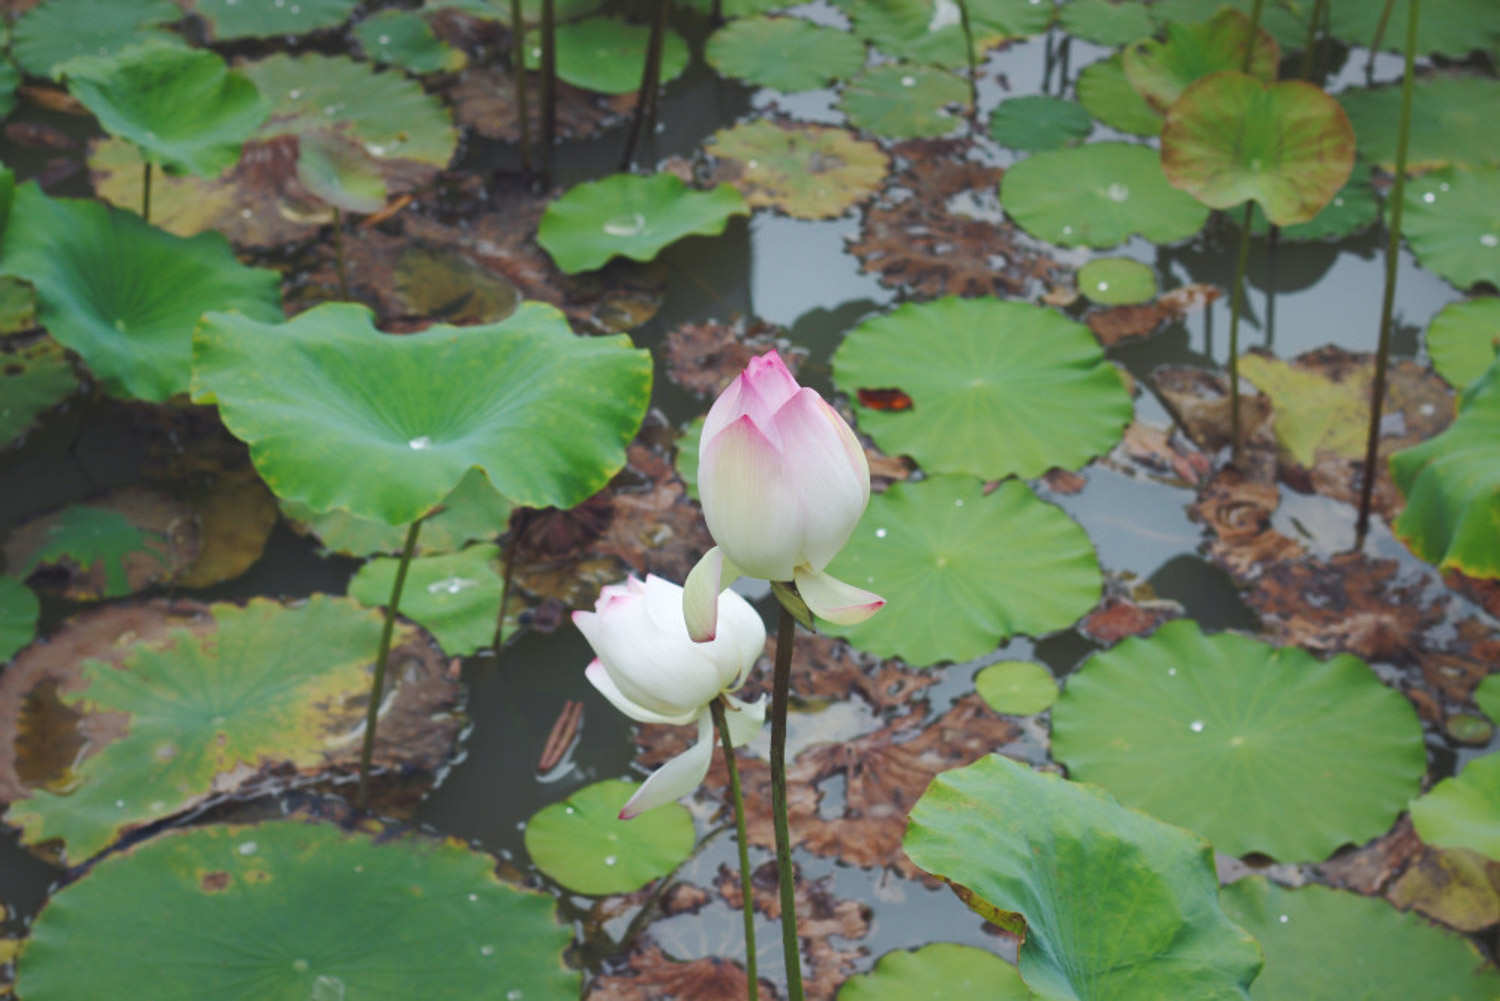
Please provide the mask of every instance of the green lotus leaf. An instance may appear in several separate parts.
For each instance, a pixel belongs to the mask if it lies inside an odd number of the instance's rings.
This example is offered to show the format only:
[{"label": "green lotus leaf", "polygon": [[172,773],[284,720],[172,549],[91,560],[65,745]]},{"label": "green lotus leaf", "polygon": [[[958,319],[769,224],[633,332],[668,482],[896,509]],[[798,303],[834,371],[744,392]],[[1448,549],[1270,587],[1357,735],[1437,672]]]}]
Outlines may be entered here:
[{"label": "green lotus leaf", "polygon": [[1250,15],[1258,1],[1260,5],[1260,28],[1271,36],[1283,51],[1297,50],[1305,46],[1308,30],[1306,21],[1311,7],[1296,0],[1153,0],[1149,10],[1159,26],[1166,26],[1176,23],[1200,22],[1210,11],[1232,8],[1242,14]]},{"label": "green lotus leaf", "polygon": [[[872,42],[882,53],[902,61],[956,69],[968,66],[959,8],[955,0],[837,0],[853,22],[855,33]],[[967,0],[976,56],[982,58],[985,51],[1007,41],[1045,32],[1053,19],[1054,5],[1028,0]]]},{"label": "green lotus leaf", "polygon": [[307,53],[297,56],[278,54],[239,67],[274,104],[269,118],[256,135],[262,139],[335,130],[360,143],[368,154],[378,160],[408,160],[441,168],[447,166],[457,146],[457,133],[444,106],[417,82],[395,71],[377,72],[370,65],[342,57]]},{"label": "green lotus leaf", "polygon": [[997,712],[1014,715],[1032,715],[1044,711],[1054,703],[1058,694],[1058,686],[1050,671],[1043,665],[1028,661],[1000,661],[984,668],[975,677],[976,689],[988,705]]},{"label": "green lotus leaf", "polygon": [[840,100],[840,106],[853,126],[887,139],[903,139],[942,136],[961,126],[964,120],[962,113],[949,110],[949,106],[967,107],[970,95],[968,85],[959,77],[943,70],[926,67],[889,64],[871,68],[849,82]]},{"label": "green lotus leaf", "polygon": [[49,337],[26,339],[8,338],[0,341],[0,448],[9,445],[34,426],[38,417],[78,390],[78,380],[61,347]]},{"label": "green lotus leaf", "polygon": [[1466,848],[1500,862],[1500,753],[1490,753],[1469,761],[1455,777],[1446,778],[1411,803],[1411,815],[1418,834],[1425,843],[1452,848]]},{"label": "green lotus leaf", "polygon": [[1021,151],[1056,150],[1084,138],[1093,130],[1093,122],[1087,110],[1080,104],[1045,95],[1033,95],[1006,99],[996,107],[990,116],[989,129],[991,137],[1004,146]]},{"label": "green lotus leaf", "polygon": [[[111,856],[52,897],[37,917],[17,969],[17,983],[29,1001],[146,996],[156,1001],[335,1001],[371,998],[421,998],[425,1001],[473,1001],[480,998],[524,998],[528,1001],[571,1001],[579,995],[581,976],[562,962],[573,932],[556,921],[554,899],[504,883],[494,875],[495,859],[452,839],[376,838],[364,832],[291,818],[244,826],[203,826],[171,831]],[[138,929],[153,930],[150,948],[143,948]]]},{"label": "green lotus leaf", "polygon": [[1351,176],[1356,137],[1340,105],[1316,86],[1299,80],[1267,84],[1252,76],[1231,70],[1207,76],[1188,87],[1168,110],[1162,134],[1162,166],[1169,181],[1213,208],[1228,208],[1254,198],[1273,224],[1286,225],[1312,220],[1331,201]]},{"label": "green lotus leaf", "polygon": [[539,869],[560,884],[577,893],[599,896],[632,892],[659,878],[668,875],[690,856],[696,843],[692,815],[680,803],[665,804],[626,821],[617,816],[638,787],[637,783],[610,779],[581,788],[562,801],[542,808],[525,823],[525,847]]},{"label": "green lotus leaf", "polygon": [[394,337],[375,330],[367,307],[331,302],[303,313],[285,325],[265,324],[234,314],[208,314],[195,337],[194,400],[217,403],[226,426],[249,445],[257,469],[276,494],[323,511],[335,509],[401,526],[429,512],[476,466],[510,501],[535,507],[572,507],[603,487],[624,462],[624,448],[642,421],[650,390],[650,360],[623,335],[583,338],[573,335],[561,313],[551,306],[527,302],[502,323],[466,327],[434,326],[421,333]]},{"label": "green lotus leaf", "polygon": [[[1231,8],[1224,8],[1209,20],[1197,23],[1168,23],[1166,42],[1146,37],[1123,51],[1123,67],[1130,84],[1157,112],[1166,113],[1194,82],[1223,71],[1240,71],[1251,34],[1251,22],[1244,14]],[[1280,56],[1278,44],[1267,32],[1258,30],[1249,75],[1268,84],[1275,79]]]},{"label": "green lotus leaf", "polygon": [[135,143],[149,160],[171,170],[212,177],[237,163],[243,142],[260,127],[269,112],[269,103],[245,75],[230,71],[222,59],[211,51],[158,42],[134,46],[107,57],[84,57],[68,62],[65,72],[70,93],[96,116],[104,130]]},{"label": "green lotus leaf", "polygon": [[328,131],[301,135],[298,145],[297,178],[307,191],[328,204],[344,211],[365,214],[377,212],[385,206],[388,192],[379,164],[366,154],[361,146]]},{"label": "green lotus leaf", "polygon": [[1445,167],[1409,181],[1405,188],[1405,208],[1402,233],[1420,264],[1463,289],[1481,281],[1500,286],[1500,167],[1465,171]]},{"label": "green lotus leaf", "polygon": [[[1417,37],[1417,54],[1439,53],[1456,58],[1463,58],[1473,51],[1500,46],[1500,8],[1488,0],[1422,0]],[[1368,46],[1372,43],[1384,4],[1346,3],[1332,5],[1330,9],[1330,32],[1336,38],[1354,45]],[[1382,49],[1399,51],[1404,47],[1405,29],[1409,15],[1408,0],[1394,0],[1382,42]]]},{"label": "green lotus leaf", "polygon": [[[448,656],[466,656],[493,643],[501,604],[503,580],[492,566],[500,551],[496,545],[478,545],[450,554],[415,558],[411,561],[399,607],[401,613],[430,631]],[[349,595],[366,606],[383,607],[389,603],[399,559],[381,558],[368,561],[349,582]]]},{"label": "green lotus leaf", "polygon": [[393,65],[415,74],[459,71],[468,63],[465,53],[438,38],[424,17],[417,11],[386,9],[359,20],[354,29],[354,36],[367,56],[374,61]]},{"label": "green lotus leaf", "polygon": [[182,10],[171,0],[47,0],[32,8],[16,20],[12,29],[12,53],[22,69],[37,76],[52,76],[63,64],[76,57],[106,55],[136,43],[152,39],[181,42],[176,36],[152,28],[182,19]]},{"label": "green lotus leaf", "polygon": [[1500,523],[1500,362],[1496,362],[1463,393],[1457,418],[1444,432],[1421,444],[1395,453],[1390,460],[1391,476],[1407,502],[1392,529],[1419,557],[1445,570],[1454,568],[1470,576],[1482,578],[1500,577],[1500,547],[1495,546],[1496,525]]},{"label": "green lotus leaf", "polygon": [[1473,693],[1473,699],[1476,705],[1493,721],[1500,722],[1500,674],[1491,674],[1481,681]]},{"label": "green lotus leaf", "polygon": [[900,949],[884,954],[870,972],[850,977],[839,989],[836,1001],[946,1001],[959,997],[982,1001],[1031,1001],[1035,997],[1021,980],[1015,967],[989,951],[972,946],[946,943],[936,943],[913,950]]},{"label": "green lotus leaf", "polygon": [[876,143],[859,139],[845,129],[808,123],[779,124],[763,118],[746,121],[716,133],[706,144],[707,152],[722,161],[734,161],[739,167],[739,175],[733,182],[751,207],[775,206],[795,218],[818,219],[839,216],[877,191],[888,171],[889,159]]},{"label": "green lotus leaf", "polygon": [[56,340],[79,355],[107,390],[159,403],[189,388],[192,330],[204,311],[232,309],[268,322],[281,316],[278,273],[240,265],[222,236],[210,232],[185,240],[151,227],[133,213],[112,209],[96,202],[49,198],[31,181],[17,189],[0,263],[0,272],[28,280],[36,290],[41,321]]},{"label": "green lotus leaf", "polygon": [[[281,764],[315,771],[328,767],[329,755],[357,753],[357,735],[370,685],[370,670],[383,622],[382,614],[342,599],[316,595],[295,608],[258,598],[245,606],[211,605],[211,630],[175,629],[160,641],[137,644],[124,652],[118,665],[89,659],[79,667],[80,684],[58,693],[65,707],[88,718],[122,713],[125,730],[74,762],[64,784],[31,787],[28,796],[12,802],[5,816],[27,846],[62,838],[70,863],[88,860],[129,830],[201,805],[212,796],[231,791],[262,767]],[[414,629],[404,625],[397,630],[396,645],[412,640]],[[405,683],[397,678],[392,699]],[[23,703],[17,692],[10,705]]]},{"label": "green lotus leaf", "polygon": [[1075,89],[1078,100],[1097,120],[1118,131],[1138,136],[1155,136],[1160,132],[1164,119],[1127,81],[1121,56],[1117,54],[1106,59],[1095,62],[1084,68],[1076,80]]},{"label": "green lotus leaf", "polygon": [[1280,887],[1257,875],[1223,888],[1220,899],[1226,912],[1257,939],[1265,953],[1265,967],[1252,988],[1254,1001],[1306,1001],[1311,998],[1392,999],[1423,997],[1445,1001],[1490,1001],[1500,993],[1500,978],[1470,941],[1434,926],[1415,914],[1398,911],[1386,901],[1316,885],[1293,890]]},{"label": "green lotus leaf", "polygon": [[614,256],[623,256],[640,261],[649,261],[668,245],[688,235],[720,235],[731,216],[749,213],[742,196],[734,187],[723,183],[709,191],[696,191],[672,174],[662,172],[647,177],[622,173],[575,186],[545,209],[536,238],[562,271],[571,274],[599,268]]},{"label": "green lotus leaf", "polygon": [[294,36],[341,25],[355,8],[358,0],[292,0],[257,2],[246,0],[188,0],[188,6],[206,21],[210,37],[219,41],[244,38],[266,38],[278,36]]},{"label": "green lotus leaf", "polygon": [[1093,302],[1108,305],[1133,304],[1148,302],[1155,298],[1157,291],[1156,275],[1148,265],[1130,258],[1095,258],[1080,268],[1077,279],[1079,291]]},{"label": "green lotus leaf", "polygon": [[[1412,86],[1412,110],[1406,162],[1409,171],[1454,165],[1468,167],[1500,164],[1500,152],[1489,139],[1496,111],[1500,109],[1500,81],[1483,77],[1438,76],[1418,78]],[[1389,172],[1394,172],[1401,93],[1400,85],[1344,91],[1338,98],[1353,125],[1361,157]]]},{"label": "green lotus leaf", "polygon": [[[22,280],[0,276],[0,335],[9,335],[35,330],[38,326],[35,294],[31,286]],[[8,215],[10,192],[4,195],[6,210],[0,214],[0,233],[3,233],[4,222]],[[14,345],[13,341],[0,342],[0,351],[12,352]]]},{"label": "green lotus leaf", "polygon": [[[1344,186],[1311,220],[1280,228],[1278,238],[1284,242],[1295,242],[1325,240],[1340,240],[1375,224],[1380,220],[1381,204],[1371,183],[1372,171],[1368,164],[1357,164]],[[1252,208],[1251,233],[1261,237],[1269,231],[1271,225],[1257,202]],[[1230,221],[1238,225],[1242,218],[1239,214],[1230,213]]]},{"label": "green lotus leaf", "polygon": [[863,67],[866,59],[866,44],[848,32],[794,17],[772,17],[760,16],[732,21],[709,38],[705,54],[708,63],[721,75],[741,79],[756,85],[792,92],[821,88],[836,80],[852,76]]},{"label": "green lotus leaf", "polygon": [[[908,410],[857,409],[859,425],[890,455],[910,454],[927,472],[969,473],[985,479],[1038,476],[1054,465],[1073,470],[1114,446],[1130,419],[1133,407],[1117,371],[1107,362],[1093,334],[1086,327],[1042,306],[996,300],[947,298],[933,302],[906,305],[862,323],[847,336],[832,358],[836,385],[854,398],[859,389],[899,387],[913,402]],[[1053,414],[1047,421],[1034,419],[1041,411]]]},{"label": "green lotus leaf", "polygon": [[[638,91],[650,33],[649,27],[615,17],[599,16],[560,25],[555,30],[556,71],[559,78],[582,89],[608,94],[628,94]],[[677,78],[686,69],[689,59],[688,43],[670,28],[663,39],[660,83],[665,84]],[[541,56],[540,40],[534,33],[527,37],[525,52],[527,69],[539,69]]]},{"label": "green lotus leaf", "polygon": [[[1255,941],[1221,911],[1212,856],[1207,844],[1189,833],[1122,806],[1101,789],[1042,773],[995,754],[939,775],[912,809],[904,842],[907,855],[921,868],[965,888],[990,906],[1025,918],[1025,931],[1018,957],[1020,976],[1040,1000],[1059,1001],[1158,1001],[1169,998],[1199,1001],[1246,1001],[1248,986],[1262,964]],[[1100,918],[1108,914],[1129,916],[1124,922]]]},{"label": "green lotus leaf", "polygon": [[1010,478],[986,496],[980,480],[961,476],[932,476],[918,483],[896,483],[873,498],[849,542],[828,568],[834,576],[887,597],[889,604],[876,616],[855,627],[828,627],[828,631],[847,636],[853,645],[881,656],[900,656],[915,665],[965,660],[988,652],[1014,634],[1040,635],[1068,627],[1098,601],[1102,584],[1097,557],[1085,531],[1058,507],[1038,499],[1025,483]]},{"label": "green lotus leaf", "polygon": [[32,590],[13,577],[0,576],[0,664],[5,663],[15,653],[29,644],[34,637],[40,608],[38,600]]},{"label": "green lotus leaf", "polygon": [[27,521],[8,536],[4,550],[6,566],[18,577],[25,578],[40,568],[58,568],[66,571],[66,583],[56,588],[73,600],[95,600],[132,594],[168,579],[191,563],[197,552],[196,533],[192,530],[190,513],[168,497],[140,488],[126,488],[89,503],[74,504]]},{"label": "green lotus leaf", "polygon": [[1073,673],[1052,712],[1053,753],[1073,777],[1101,785],[1132,806],[1207,836],[1218,851],[1237,856],[1256,851],[1281,860],[1322,860],[1342,844],[1363,842],[1386,830],[1420,787],[1427,766],[1421,725],[1409,701],[1388,687],[1359,659],[1346,653],[1322,662],[1297,647],[1279,648],[1236,634],[1205,635],[1191,619],[1166,623],[1149,638],[1133,637],[1094,655]]},{"label": "green lotus leaf", "polygon": [[1482,376],[1495,360],[1497,345],[1500,340],[1500,297],[1484,297],[1448,304],[1432,319],[1426,334],[1426,345],[1434,368],[1442,378],[1457,389],[1464,389]]},{"label": "green lotus leaf", "polygon": [[1108,47],[1125,45],[1152,34],[1154,26],[1150,11],[1145,4],[1134,0],[1115,2],[1111,0],[1070,0],[1060,10],[1060,25],[1068,33],[1089,42]]},{"label": "green lotus leaf", "polygon": [[1171,243],[1194,235],[1205,223],[1209,210],[1190,195],[1173,187],[1163,172],[1160,154],[1150,147],[1118,142],[1098,142],[1058,151],[1039,153],[1008,168],[1001,183],[1001,204],[1020,226],[1037,237],[1066,246],[1111,247],[1138,233],[1155,243]]}]

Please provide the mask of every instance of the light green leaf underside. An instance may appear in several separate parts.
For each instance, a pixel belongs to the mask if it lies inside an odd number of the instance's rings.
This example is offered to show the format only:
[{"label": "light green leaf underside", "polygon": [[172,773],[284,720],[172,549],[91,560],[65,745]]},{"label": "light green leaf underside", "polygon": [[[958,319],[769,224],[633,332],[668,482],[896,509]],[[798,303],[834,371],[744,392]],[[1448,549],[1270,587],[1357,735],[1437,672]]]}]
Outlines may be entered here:
[{"label": "light green leaf underside", "polygon": [[1159,134],[1164,120],[1162,115],[1153,108],[1129,85],[1119,53],[1086,66],[1075,81],[1075,89],[1079,102],[1100,122],[1121,132],[1142,136],[1153,136]]},{"label": "light green leaf underside", "polygon": [[[1242,70],[1245,49],[1251,37],[1251,24],[1248,17],[1234,9],[1220,9],[1219,13],[1204,22],[1168,22],[1166,29],[1166,41],[1147,37],[1126,48],[1122,54],[1124,72],[1131,85],[1156,111],[1165,113],[1193,83],[1213,74],[1228,70]],[[1257,34],[1254,54],[1248,71],[1251,76],[1266,83],[1275,79],[1279,56],[1278,46],[1265,30]]]}]

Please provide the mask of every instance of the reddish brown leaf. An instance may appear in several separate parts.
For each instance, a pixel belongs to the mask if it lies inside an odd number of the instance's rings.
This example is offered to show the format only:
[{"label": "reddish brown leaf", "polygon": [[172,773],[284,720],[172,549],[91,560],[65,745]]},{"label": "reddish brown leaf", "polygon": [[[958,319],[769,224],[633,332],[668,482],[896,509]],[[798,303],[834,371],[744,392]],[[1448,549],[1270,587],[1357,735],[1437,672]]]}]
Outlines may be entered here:
[{"label": "reddish brown leaf", "polygon": [[1151,632],[1162,623],[1180,615],[1182,610],[1164,603],[1153,607],[1145,607],[1123,597],[1111,596],[1085,618],[1080,627],[1087,634],[1103,644],[1111,645],[1126,637]]},{"label": "reddish brown leaf", "polygon": [[898,388],[858,388],[857,398],[860,405],[870,409],[889,411],[906,411],[913,408],[913,401],[905,392]]}]

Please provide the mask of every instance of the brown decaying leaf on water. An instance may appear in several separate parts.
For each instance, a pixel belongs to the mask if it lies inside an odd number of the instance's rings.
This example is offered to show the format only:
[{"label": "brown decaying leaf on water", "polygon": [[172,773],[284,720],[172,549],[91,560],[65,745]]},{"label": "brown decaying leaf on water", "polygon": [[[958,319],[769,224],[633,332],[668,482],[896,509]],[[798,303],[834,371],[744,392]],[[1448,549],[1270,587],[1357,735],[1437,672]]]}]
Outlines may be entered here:
[{"label": "brown decaying leaf on water", "polygon": [[[458,75],[447,94],[455,122],[488,139],[514,144],[520,140],[520,117],[515,100],[514,78],[509,72],[493,66],[471,66]],[[625,121],[634,109],[636,96],[634,92],[617,95],[599,94],[578,88],[558,79],[556,94],[556,124],[558,139],[569,140],[589,138]],[[540,74],[528,73],[526,78],[529,134],[534,145],[540,135]]]},{"label": "brown decaying leaf on water", "polygon": [[775,349],[794,376],[807,354],[807,349],[793,346],[787,339],[783,328],[759,319],[737,316],[731,320],[681,324],[667,333],[663,345],[665,371],[668,378],[681,387],[702,397],[715,397],[744,370],[749,361]]},{"label": "brown decaying leaf on water", "polygon": [[[739,964],[716,958],[704,958],[687,961],[674,961],[658,947],[649,944],[630,955],[626,972],[605,975],[591,981],[584,1001],[678,1001],[683,998],[698,1001],[743,1001],[747,992],[747,978],[744,968]],[[760,996],[769,1000],[779,996],[769,981],[760,980]]]},{"label": "brown decaying leaf on water", "polygon": [[1402,873],[1388,888],[1385,895],[1400,910],[1412,909],[1461,931],[1476,932],[1500,923],[1500,863],[1470,850],[1459,848],[1444,849],[1423,845],[1421,850]]},{"label": "brown decaying leaf on water", "polygon": [[1217,299],[1222,294],[1216,286],[1202,284],[1191,284],[1164,293],[1151,303],[1136,305],[1125,305],[1096,309],[1087,314],[1085,321],[1104,347],[1111,347],[1125,340],[1147,336],[1166,323],[1202,309]]},{"label": "brown decaying leaf on water", "polygon": [[1161,602],[1150,606],[1139,604],[1123,596],[1109,595],[1081,621],[1079,629],[1088,636],[1105,645],[1112,645],[1127,637],[1148,634],[1165,622],[1182,615],[1182,609],[1174,603]]},{"label": "brown decaying leaf on water", "polygon": [[1345,848],[1316,868],[1317,874],[1331,885],[1366,895],[1381,893],[1422,849],[1422,845],[1414,830],[1409,815],[1403,814],[1391,831],[1359,847]]}]

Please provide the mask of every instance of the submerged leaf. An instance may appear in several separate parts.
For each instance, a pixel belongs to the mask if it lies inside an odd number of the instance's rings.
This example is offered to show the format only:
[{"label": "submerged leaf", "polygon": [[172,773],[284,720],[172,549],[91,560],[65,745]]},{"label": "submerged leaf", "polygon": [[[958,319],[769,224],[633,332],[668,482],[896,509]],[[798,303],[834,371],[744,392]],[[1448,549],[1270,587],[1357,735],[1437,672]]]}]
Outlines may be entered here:
[{"label": "submerged leaf", "polygon": [[39,607],[39,603],[34,593],[20,581],[11,576],[0,576],[0,664],[7,662],[16,652],[29,644],[35,635]]},{"label": "submerged leaf", "polygon": [[[556,26],[556,74],[559,79],[586,90],[609,94],[624,94],[638,91],[640,81],[651,28],[615,17],[598,16]],[[688,45],[679,34],[669,28],[663,39],[659,83],[664,85],[680,76],[687,66],[689,57]],[[525,48],[527,70],[539,70],[541,55],[540,39],[535,35],[528,35]]]},{"label": "submerged leaf", "polygon": [[49,336],[26,338],[13,337],[0,340],[0,448],[6,447],[35,425],[37,418],[78,390],[78,380],[61,346]]}]

